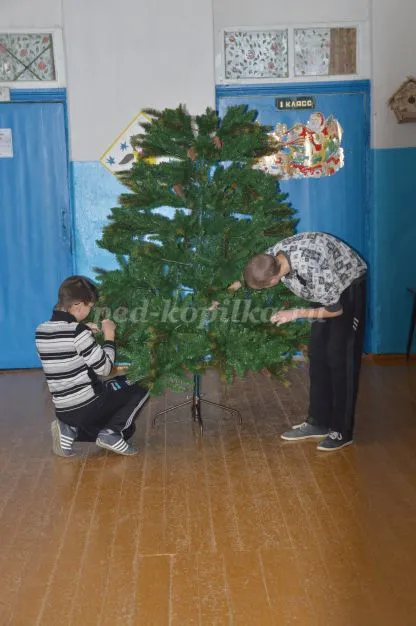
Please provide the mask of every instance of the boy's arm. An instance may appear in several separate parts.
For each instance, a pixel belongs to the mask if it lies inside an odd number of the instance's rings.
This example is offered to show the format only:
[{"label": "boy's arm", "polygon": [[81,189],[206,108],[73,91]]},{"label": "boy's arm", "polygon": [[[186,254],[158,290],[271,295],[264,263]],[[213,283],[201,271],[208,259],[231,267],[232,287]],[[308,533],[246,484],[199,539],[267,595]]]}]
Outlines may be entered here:
[{"label": "boy's arm", "polygon": [[335,310],[331,310],[326,307],[319,307],[317,308],[306,308],[296,309],[299,313],[299,318],[308,319],[326,319],[330,318],[337,317],[343,314],[343,309],[340,307]]},{"label": "boy's arm", "polygon": [[270,319],[272,323],[279,325],[297,320],[298,319],[326,319],[339,316],[343,314],[343,309],[341,308],[331,311],[324,307],[317,308],[304,308],[280,310],[273,314]]},{"label": "boy's arm", "polygon": [[103,328],[105,341],[102,346],[97,343],[92,335],[92,331],[83,324],[78,324],[74,343],[77,351],[89,367],[93,369],[96,374],[102,376],[108,376],[111,372],[115,360],[116,348],[114,341],[115,324],[113,329],[106,329],[103,322]]}]

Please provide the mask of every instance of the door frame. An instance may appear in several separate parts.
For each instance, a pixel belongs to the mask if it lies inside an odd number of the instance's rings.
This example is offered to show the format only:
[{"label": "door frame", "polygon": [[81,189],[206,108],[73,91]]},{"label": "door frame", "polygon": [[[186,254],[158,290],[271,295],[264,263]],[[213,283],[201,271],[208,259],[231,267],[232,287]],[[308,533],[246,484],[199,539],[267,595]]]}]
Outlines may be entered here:
[{"label": "door frame", "polygon": [[21,89],[10,89],[10,104],[19,103],[59,103],[63,104],[64,120],[65,144],[67,169],[68,203],[68,210],[70,225],[70,244],[72,273],[75,273],[76,264],[75,237],[75,225],[72,169],[70,166],[70,155],[69,132],[67,93],[66,88],[57,88]]}]

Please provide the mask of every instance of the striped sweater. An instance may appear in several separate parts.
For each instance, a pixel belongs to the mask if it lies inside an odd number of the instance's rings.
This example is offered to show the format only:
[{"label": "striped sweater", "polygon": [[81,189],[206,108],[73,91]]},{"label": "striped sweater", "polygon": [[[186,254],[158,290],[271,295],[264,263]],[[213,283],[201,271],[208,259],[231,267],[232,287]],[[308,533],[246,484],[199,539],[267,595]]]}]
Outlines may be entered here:
[{"label": "striped sweater", "polygon": [[115,359],[115,344],[111,341],[107,341],[101,346],[97,344],[90,329],[85,325],[76,321],[72,315],[63,311],[54,310],[51,320],[40,324],[36,330],[36,346],[52,397],[57,415],[81,409],[95,401],[98,397],[99,382],[97,376],[109,376]]}]

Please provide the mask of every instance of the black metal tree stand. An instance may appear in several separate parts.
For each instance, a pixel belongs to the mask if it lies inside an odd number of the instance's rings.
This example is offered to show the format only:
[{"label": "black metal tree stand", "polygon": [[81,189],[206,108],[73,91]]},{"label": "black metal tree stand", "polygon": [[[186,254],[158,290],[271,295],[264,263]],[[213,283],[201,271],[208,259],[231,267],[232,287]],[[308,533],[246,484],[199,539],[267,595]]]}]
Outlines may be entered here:
[{"label": "black metal tree stand", "polygon": [[240,425],[242,422],[241,413],[236,409],[201,397],[200,376],[198,375],[194,375],[193,380],[193,390],[192,397],[183,402],[157,413],[153,419],[152,424],[153,428],[155,428],[158,417],[171,412],[184,406],[191,405],[191,415],[194,422],[199,424],[201,435],[203,435],[204,425],[201,413],[201,404],[203,403],[218,407],[238,417]]}]

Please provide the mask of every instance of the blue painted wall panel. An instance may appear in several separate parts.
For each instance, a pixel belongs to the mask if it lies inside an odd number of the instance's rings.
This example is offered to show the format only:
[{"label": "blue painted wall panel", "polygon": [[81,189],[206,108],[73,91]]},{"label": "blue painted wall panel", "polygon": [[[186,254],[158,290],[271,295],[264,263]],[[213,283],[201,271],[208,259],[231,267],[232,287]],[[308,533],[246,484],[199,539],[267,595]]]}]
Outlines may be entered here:
[{"label": "blue painted wall panel", "polygon": [[75,231],[76,269],[79,274],[94,277],[93,267],[99,267],[105,269],[113,269],[118,266],[113,255],[97,246],[96,241],[100,238],[103,225],[107,222],[107,217],[113,207],[117,206],[119,194],[126,190],[117,179],[98,162],[72,162],[72,172],[73,192],[75,211]]},{"label": "blue painted wall panel", "polygon": [[[116,268],[117,264],[114,255],[99,247],[97,243],[101,236],[103,226],[108,223],[108,217],[112,208],[118,206],[119,194],[128,191],[116,178],[98,162],[73,162],[72,167],[72,178],[74,190],[75,218],[76,264],[76,268],[78,273],[95,278],[94,267],[109,270]],[[157,211],[167,216],[172,215],[174,209],[170,207],[160,207]]]},{"label": "blue painted wall panel", "polygon": [[[374,267],[373,296],[375,303],[374,330],[374,352],[379,353],[405,353],[411,309],[411,295],[405,291],[407,287],[416,287],[416,148],[401,149],[381,149],[373,151],[374,175],[374,218],[373,231],[375,259]],[[416,351],[416,337],[413,350]]]}]

